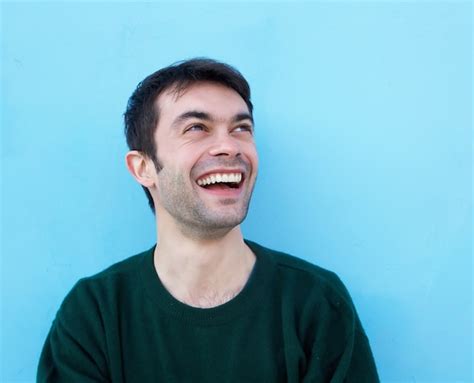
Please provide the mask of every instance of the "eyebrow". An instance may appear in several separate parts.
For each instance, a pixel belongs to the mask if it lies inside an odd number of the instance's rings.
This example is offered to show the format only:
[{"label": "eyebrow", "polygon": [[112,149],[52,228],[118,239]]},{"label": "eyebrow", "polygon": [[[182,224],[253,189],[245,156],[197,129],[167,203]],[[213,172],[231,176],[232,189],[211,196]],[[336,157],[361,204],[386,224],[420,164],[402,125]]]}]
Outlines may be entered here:
[{"label": "eyebrow", "polygon": [[251,120],[249,121],[253,124],[254,123],[253,118],[249,113],[240,113],[236,115],[235,115],[233,119],[232,118],[232,122],[239,122],[245,120]]},{"label": "eyebrow", "polygon": [[[171,126],[175,128],[185,121],[190,119],[195,118],[202,120],[213,122],[214,120],[210,114],[206,112],[196,110],[192,110],[183,113],[177,117],[176,117]],[[245,120],[249,120],[253,124],[254,122],[252,116],[248,113],[238,113],[230,120],[234,123],[239,122]]]}]

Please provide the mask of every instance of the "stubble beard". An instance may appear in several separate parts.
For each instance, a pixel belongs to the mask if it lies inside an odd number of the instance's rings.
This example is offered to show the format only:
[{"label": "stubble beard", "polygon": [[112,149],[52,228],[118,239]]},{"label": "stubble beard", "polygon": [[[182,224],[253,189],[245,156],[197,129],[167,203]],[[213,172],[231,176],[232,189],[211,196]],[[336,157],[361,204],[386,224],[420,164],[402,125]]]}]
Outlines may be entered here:
[{"label": "stubble beard", "polygon": [[[225,235],[244,220],[247,215],[251,197],[253,192],[254,184],[249,188],[243,191],[243,196],[238,198],[242,200],[236,202],[235,199],[224,199],[220,201],[223,211],[218,211],[219,207],[208,207],[197,191],[183,173],[169,171],[169,167],[164,168],[161,166],[156,170],[160,172],[159,187],[159,196],[161,204],[166,211],[173,217],[183,234],[191,238],[198,239],[212,239],[219,238]],[[233,209],[229,206],[233,204],[237,205]]]}]

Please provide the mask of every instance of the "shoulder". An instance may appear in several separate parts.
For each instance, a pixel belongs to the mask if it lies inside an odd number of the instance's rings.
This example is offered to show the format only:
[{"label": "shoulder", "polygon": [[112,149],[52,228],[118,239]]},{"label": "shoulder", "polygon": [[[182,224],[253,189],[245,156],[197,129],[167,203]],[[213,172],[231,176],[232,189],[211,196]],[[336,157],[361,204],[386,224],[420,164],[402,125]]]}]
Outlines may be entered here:
[{"label": "shoulder", "polygon": [[284,252],[272,250],[252,242],[247,243],[255,251],[256,255],[268,260],[265,266],[273,271],[273,281],[272,292],[278,295],[274,301],[278,302],[285,328],[296,331],[298,338],[304,340],[305,348],[311,350],[316,341],[321,348],[325,339],[330,341],[329,348],[340,350],[355,331],[365,334],[358,318],[357,312],[347,289],[336,273]]},{"label": "shoulder", "polygon": [[352,308],[352,300],[344,284],[336,273],[309,262],[303,259],[287,253],[267,248],[251,241],[246,241],[253,251],[264,257],[268,258],[275,269],[279,283],[281,287],[283,295],[287,294],[291,294],[296,300],[298,295],[307,302],[311,298],[315,299],[319,301],[323,300],[333,306],[343,306],[347,309]]},{"label": "shoulder", "polygon": [[76,310],[80,307],[99,308],[104,305],[116,301],[122,296],[133,294],[133,291],[139,288],[140,272],[143,264],[152,253],[153,248],[132,256],[126,259],[116,263],[93,275],[82,278],[78,280],[66,296],[61,306],[60,311],[65,312],[72,310]]},{"label": "shoulder", "polygon": [[140,267],[146,258],[152,254],[154,247],[150,249],[142,252],[129,257],[112,265],[101,271],[93,275],[84,278],[80,281],[101,281],[105,282],[111,279],[116,279],[127,278],[135,275],[139,271]]}]

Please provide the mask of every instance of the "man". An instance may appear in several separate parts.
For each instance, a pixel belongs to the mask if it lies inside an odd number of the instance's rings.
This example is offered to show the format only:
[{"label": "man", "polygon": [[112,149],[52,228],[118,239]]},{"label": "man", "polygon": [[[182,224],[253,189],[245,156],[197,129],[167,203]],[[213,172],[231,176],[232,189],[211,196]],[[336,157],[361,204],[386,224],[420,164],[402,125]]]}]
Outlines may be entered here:
[{"label": "man", "polygon": [[149,250],[121,262],[94,276],[80,280],[65,299],[58,312],[43,349],[38,370],[38,382],[241,382],[378,382],[377,372],[367,339],[348,293],[336,275],[292,256],[270,250],[243,238],[239,225],[245,218],[257,174],[258,166],[249,86],[240,73],[228,65],[207,59],[194,59],[167,67],[147,77],[136,89],[129,101],[125,115],[125,130],[130,151],[126,156],[126,164],[133,177],[143,186],[156,217],[158,243]]}]

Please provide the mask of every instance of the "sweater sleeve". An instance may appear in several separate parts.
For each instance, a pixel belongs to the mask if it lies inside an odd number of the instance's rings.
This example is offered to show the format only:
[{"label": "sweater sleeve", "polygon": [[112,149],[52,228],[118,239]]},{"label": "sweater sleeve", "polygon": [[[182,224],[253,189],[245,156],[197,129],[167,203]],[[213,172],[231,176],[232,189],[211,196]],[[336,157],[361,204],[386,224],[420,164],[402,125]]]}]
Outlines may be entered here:
[{"label": "sweater sleeve", "polygon": [[328,308],[324,309],[327,322],[322,326],[313,346],[313,351],[308,362],[308,367],[302,383],[324,382],[333,383],[380,383],[373,355],[368,340],[349,294],[339,278],[335,277],[337,293]]},{"label": "sweater sleeve", "polygon": [[108,382],[106,368],[106,357],[103,351],[105,343],[101,322],[96,306],[89,293],[79,285],[80,281],[68,295],[61,306],[53,323],[45,342],[40,358],[37,373],[37,382],[60,383],[87,383]]}]

